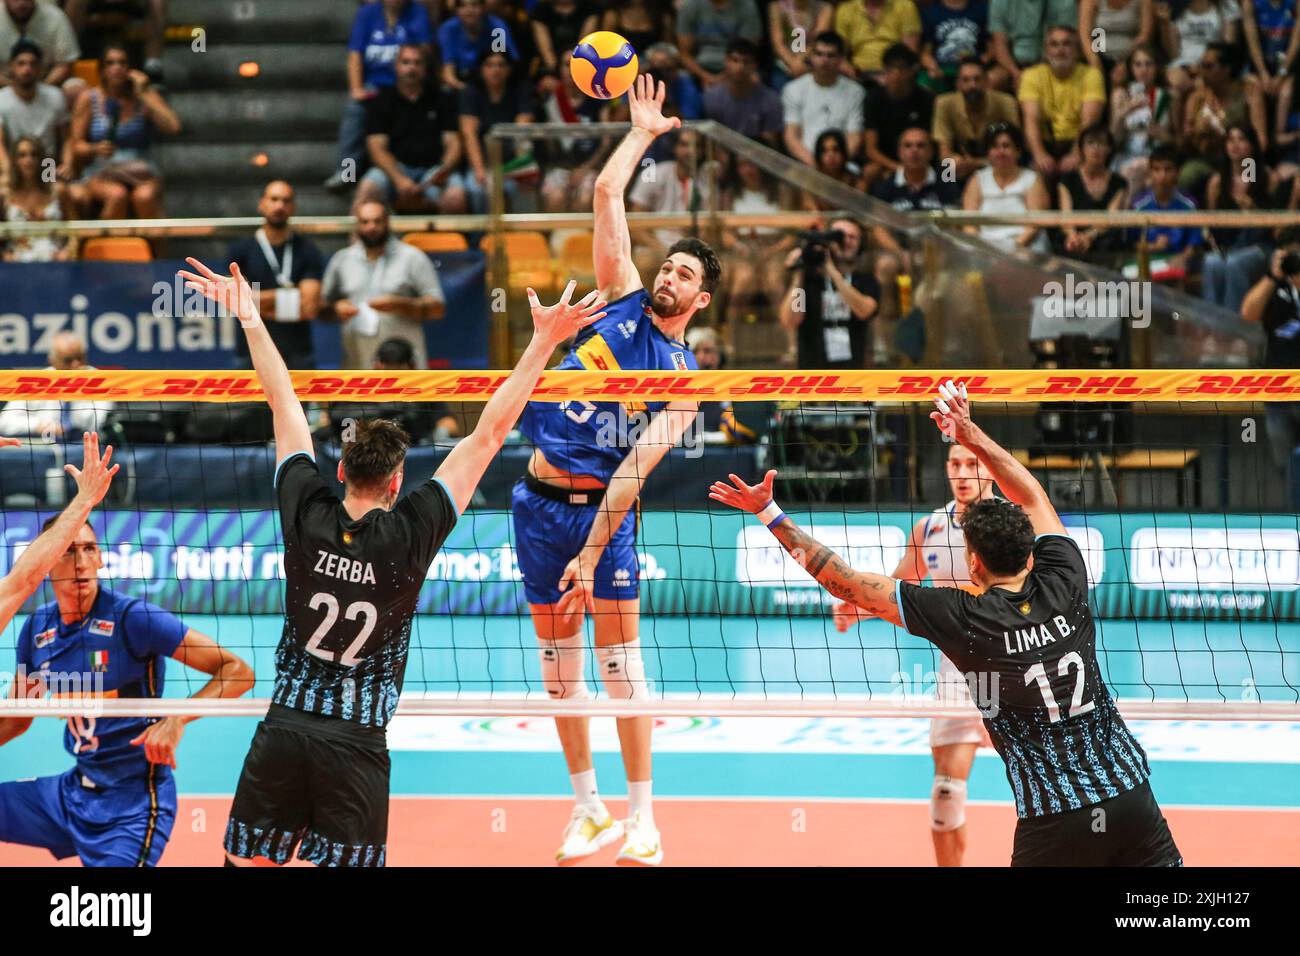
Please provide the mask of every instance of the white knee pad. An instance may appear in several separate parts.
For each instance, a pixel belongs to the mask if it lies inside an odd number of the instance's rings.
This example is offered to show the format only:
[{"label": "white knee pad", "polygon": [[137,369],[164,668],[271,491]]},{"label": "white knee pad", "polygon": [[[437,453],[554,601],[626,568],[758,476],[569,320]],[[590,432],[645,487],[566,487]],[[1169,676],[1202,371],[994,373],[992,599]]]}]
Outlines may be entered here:
[{"label": "white knee pad", "polygon": [[967,781],[942,775],[935,775],[931,798],[931,821],[933,830],[940,832],[952,831],[962,826],[965,821],[965,807],[967,791]]},{"label": "white knee pad", "polygon": [[645,670],[638,638],[621,644],[596,648],[600,677],[611,699],[644,699],[649,696],[645,678]]},{"label": "white knee pad", "polygon": [[584,675],[585,663],[585,640],[580,632],[569,637],[541,641],[540,655],[542,683],[551,699],[585,700],[591,697]]}]

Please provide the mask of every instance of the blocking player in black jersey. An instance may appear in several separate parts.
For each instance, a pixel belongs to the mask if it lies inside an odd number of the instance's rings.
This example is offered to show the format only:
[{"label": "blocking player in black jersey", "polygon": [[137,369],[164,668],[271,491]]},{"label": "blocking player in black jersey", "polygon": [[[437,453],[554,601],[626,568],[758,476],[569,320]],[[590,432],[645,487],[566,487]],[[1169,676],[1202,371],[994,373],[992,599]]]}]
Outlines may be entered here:
[{"label": "blocking player in black jersey", "polygon": [[1019,814],[1011,865],[1178,866],[1183,862],[1149,786],[1150,769],[1143,750],[1124,723],[1099,672],[1085,561],[1076,543],[1068,535],[1045,491],[1027,470],[972,422],[965,388],[949,383],[941,388],[932,417],[944,433],[975,454],[1009,500],[987,499],[968,506],[962,521],[971,580],[984,590],[979,596],[951,587],[926,588],[882,575],[855,570],[787,518],[772,500],[773,471],[753,487],[731,474],[732,486],[718,481],[710,488],[712,498],[756,514],[797,561],[829,592],[934,643],[968,678],[995,749],[1004,760]]},{"label": "blocking player in black jersey", "polygon": [[535,334],[511,376],[492,394],[473,433],[457,444],[434,475],[398,502],[408,438],[398,425],[384,420],[358,421],[354,441],[345,441],[338,475],[346,490],[342,502],[332,494],[316,467],[309,426],[284,363],[258,313],[255,297],[234,263],[231,277],[218,276],[195,259],[187,260],[196,272],[181,272],[188,285],[220,303],[238,317],[247,336],[251,358],[273,413],[277,465],[275,483],[285,543],[285,627],[276,655],[276,678],[271,707],[255,734],[236,791],[224,842],[228,865],[283,865],[296,851],[299,859],[327,866],[381,866],[385,863],[390,769],[385,730],[396,709],[406,663],[413,614],[429,566],[524,407],[555,347],[604,315],[597,291],[570,305],[574,284],[570,282],[557,306],[543,307],[529,289]]}]

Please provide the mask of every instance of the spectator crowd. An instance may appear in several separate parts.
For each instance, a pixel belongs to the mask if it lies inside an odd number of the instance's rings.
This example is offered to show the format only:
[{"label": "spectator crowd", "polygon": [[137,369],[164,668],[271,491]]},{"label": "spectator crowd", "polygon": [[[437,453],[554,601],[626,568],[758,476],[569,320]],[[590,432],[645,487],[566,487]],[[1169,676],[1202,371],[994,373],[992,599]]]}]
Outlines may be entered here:
[{"label": "spectator crowd", "polygon": [[[324,186],[349,198],[356,223],[353,243],[330,258],[292,228],[294,185],[271,181],[259,201],[263,227],[228,250],[261,289],[262,310],[290,366],[312,366],[311,320],[340,321],[346,365],[353,368],[425,367],[425,324],[444,312],[443,288],[429,256],[391,235],[389,213],[483,213],[499,180],[510,211],[588,211],[596,174],[616,141],[582,127],[628,118],[627,103],[583,96],[568,72],[573,47],[596,28],[619,32],[634,45],[642,68],[667,86],[666,112],[686,120],[711,119],[903,214],[958,208],[997,214],[1054,209],[1080,211],[1300,210],[1300,0],[472,0],[371,0],[357,3],[343,69],[348,93],[339,113],[335,165]],[[167,0],[0,0],[0,183],[5,221],[154,218],[165,215],[165,185],[150,148],[182,128],[162,86]],[[688,212],[711,206],[741,213],[805,209],[815,229],[812,239],[769,227],[727,232],[721,243],[731,255],[712,322],[729,331],[766,319],[790,364],[861,369],[880,355],[879,320],[906,318],[919,263],[891,231],[820,214],[834,207],[807,192],[795,194],[742,153],[706,156],[699,135],[686,129],[657,142],[627,198],[631,211]],[[1300,242],[1292,230],[1155,225],[1140,233],[1105,227],[1048,229],[992,224],[970,230],[1001,252],[1048,251],[1117,268],[1131,267],[1140,242],[1152,254],[1152,273],[1266,328],[1270,361],[1294,364],[1300,306]],[[76,254],[66,240],[34,236],[5,242],[6,261],[55,261]],[[569,136],[506,141],[497,167],[486,136],[498,124],[571,125]],[[635,230],[633,254],[643,270],[658,261],[676,230]],[[717,363],[735,336],[706,329],[691,343],[704,362]],[[1300,442],[1295,412],[1278,409],[1271,424],[1283,450]],[[420,430],[455,434],[454,418],[426,408]],[[52,362],[84,361],[84,344],[62,341]],[[734,435],[730,409],[718,408],[710,431]],[[42,434],[70,424],[63,420],[40,419]],[[320,429],[339,425],[322,413]]]},{"label": "spectator crowd", "polygon": [[[161,217],[163,181],[149,151],[156,138],[178,134],[182,122],[164,98],[162,57],[167,13],[165,0],[1,0],[0,5],[0,187],[4,194],[4,220],[25,222],[88,218],[116,219]],[[67,258],[72,252],[67,243],[45,238],[9,241],[2,253],[7,261],[51,261]]]},{"label": "spectator crowd", "polygon": [[[585,123],[626,118],[626,103],[588,99],[571,82],[567,60],[581,37],[597,28],[622,32],[637,48],[642,68],[667,83],[667,111],[687,120],[710,118],[905,212],[948,207],[1011,213],[1028,210],[1300,209],[1300,99],[1294,91],[1300,37],[1299,0],[773,0],[634,0],[372,0],[357,4],[346,56],[347,99],[340,115],[335,167],[326,185],[360,202],[381,201],[397,212],[485,212],[493,179],[501,178],[512,211],[586,209],[595,173],[614,143],[579,131]],[[163,184],[149,147],[182,127],[160,89],[167,0],[0,0],[0,174],[7,220],[156,217],[163,214]],[[1158,255],[1161,278],[1194,284],[1206,300],[1233,310],[1265,269],[1275,238],[1266,230],[1164,229],[1142,236]],[[698,143],[685,131],[652,155],[674,173],[633,185],[633,208],[682,213],[717,199],[726,208],[758,208],[791,200],[732,155],[705,169]],[[1103,229],[1028,230],[993,226],[978,231],[997,248],[1048,249],[1117,266],[1133,255],[1136,236]],[[496,124],[536,122],[574,124],[574,137],[505,143],[503,168],[492,170],[485,136]],[[69,256],[68,246],[50,239],[10,242],[3,253],[10,260],[39,261]],[[886,281],[904,260],[872,233],[863,248],[887,260],[875,276]],[[636,236],[638,261],[652,261],[668,236],[662,232]],[[761,302],[775,315],[781,291],[774,282]],[[790,204],[816,212],[825,204],[806,194]],[[89,56],[97,59],[91,80],[74,67]]]},{"label": "spectator crowd", "polygon": [[[389,212],[482,213],[499,179],[511,212],[589,210],[594,179],[615,138],[582,132],[589,123],[627,118],[627,102],[589,99],[572,82],[567,64],[576,43],[595,28],[617,31],[634,43],[642,69],[666,83],[666,111],[685,120],[713,119],[903,213],[955,208],[1007,214],[1038,210],[1259,210],[1300,208],[1300,100],[1294,89],[1300,45],[1300,0],[721,0],[372,0],[356,4],[344,69],[347,89],[328,188],[349,196],[357,222],[355,242],[329,260],[286,226],[295,201],[290,183],[271,183],[262,198],[263,230],[230,250],[262,284],[264,305],[286,354],[311,361],[307,322],[320,317],[344,321],[347,360],[366,368],[383,341],[403,338],[423,365],[421,322],[437,318],[443,305],[437,275],[387,232]],[[7,221],[162,216],[165,190],[150,145],[182,128],[161,90],[166,0],[0,0],[0,181]],[[835,235],[822,263],[810,265],[794,235],[770,228],[728,233],[721,244],[732,254],[715,321],[729,328],[766,319],[792,364],[805,355],[857,365],[873,361],[870,341],[856,325],[906,314],[916,262],[889,230],[815,218],[831,205],[782,185],[746,157],[716,150],[708,163],[698,135],[684,130],[654,144],[654,165],[629,190],[630,210],[684,213],[711,205],[741,213],[804,209]],[[1232,311],[1267,273],[1278,245],[1273,230],[1154,226],[1141,235],[1102,226],[1051,230],[1002,225],[971,229],[997,250],[1048,251],[1112,266],[1131,266],[1140,239],[1151,252],[1156,280],[1177,283]],[[485,136],[496,125],[536,122],[572,125],[573,135],[506,142],[496,169]],[[61,239],[9,240],[3,254],[14,261],[56,261],[75,252]],[[633,237],[637,264],[652,266],[674,236],[672,230],[640,230]],[[829,340],[805,325],[808,316],[837,316],[848,337]],[[792,284],[813,277],[810,310],[788,308]],[[93,77],[74,67],[96,57]]]},{"label": "spectator crowd", "polygon": [[[340,122],[337,168],[326,185],[404,212],[483,212],[493,177],[501,177],[511,211],[581,211],[589,206],[592,178],[614,141],[580,134],[582,124],[626,118],[626,103],[583,97],[568,76],[569,53],[583,35],[597,28],[620,32],[636,46],[642,68],[667,84],[667,111],[685,120],[711,119],[904,212],[956,208],[1009,214],[1032,211],[1300,209],[1300,102],[1294,90],[1300,35],[1297,0],[843,0],[674,0],[600,4],[586,0],[380,0],[359,6],[348,49],[349,100]],[[974,231],[999,250],[1048,250],[1118,268],[1132,265],[1139,240],[1151,251],[1155,275],[1232,311],[1265,272],[1276,241],[1271,230],[1152,227],[1142,235],[1102,227],[1052,230],[989,225]],[[743,156],[723,155],[708,165],[695,135],[683,130],[652,153],[658,169],[632,185],[630,209],[683,213],[713,202],[729,210],[828,209],[810,194],[791,196]],[[750,253],[721,300],[724,320],[760,314],[780,319],[791,237],[756,231],[723,243]],[[852,229],[875,282],[880,315],[897,316],[910,257],[886,231]],[[503,169],[490,170],[484,134],[497,123],[572,123],[574,137],[507,144]],[[671,236],[662,229],[633,236],[638,263],[653,262]],[[800,332],[784,320],[789,360],[796,360]]]}]

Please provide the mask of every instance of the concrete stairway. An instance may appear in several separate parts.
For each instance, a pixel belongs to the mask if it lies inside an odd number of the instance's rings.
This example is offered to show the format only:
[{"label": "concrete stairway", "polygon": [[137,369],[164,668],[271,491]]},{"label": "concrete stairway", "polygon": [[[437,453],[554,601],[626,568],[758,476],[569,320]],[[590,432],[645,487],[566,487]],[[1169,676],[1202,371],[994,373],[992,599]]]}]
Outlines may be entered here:
[{"label": "concrete stairway", "polygon": [[[257,200],[266,181],[282,177],[296,186],[300,215],[346,214],[349,197],[331,195],[320,186],[334,169],[338,120],[346,98],[346,44],[357,3],[352,0],[170,0],[169,23],[203,30],[192,42],[169,41],[165,58],[167,98],[185,125],[179,137],[158,141],[154,153],[167,182],[166,214],[175,217],[255,216]],[[222,255],[227,239],[172,241],[170,254]]]}]

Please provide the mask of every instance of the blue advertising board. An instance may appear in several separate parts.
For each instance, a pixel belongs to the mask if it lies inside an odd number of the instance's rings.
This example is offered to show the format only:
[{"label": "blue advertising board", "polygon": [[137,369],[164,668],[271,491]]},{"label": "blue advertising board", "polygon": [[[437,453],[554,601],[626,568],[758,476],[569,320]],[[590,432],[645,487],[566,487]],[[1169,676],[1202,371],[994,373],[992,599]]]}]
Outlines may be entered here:
[{"label": "blue advertising board", "polygon": [[[213,304],[185,289],[176,276],[182,260],[162,260],[145,263],[88,262],[0,264],[0,284],[6,291],[0,311],[0,354],[8,367],[45,367],[53,335],[70,329],[87,342],[89,363],[100,368],[225,370],[234,367],[238,323],[231,316],[220,315]],[[432,254],[446,300],[445,318],[425,325],[428,354],[433,368],[487,368],[488,326],[484,253],[473,251]],[[341,360],[340,327],[332,321],[313,322],[318,369],[338,368]]]}]

